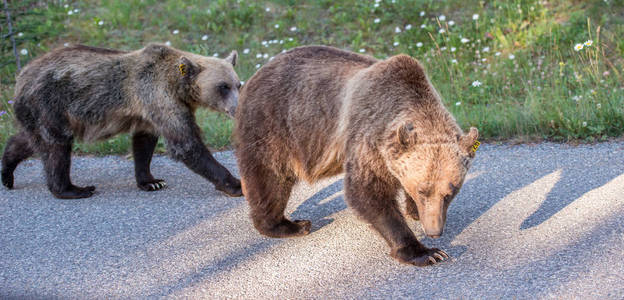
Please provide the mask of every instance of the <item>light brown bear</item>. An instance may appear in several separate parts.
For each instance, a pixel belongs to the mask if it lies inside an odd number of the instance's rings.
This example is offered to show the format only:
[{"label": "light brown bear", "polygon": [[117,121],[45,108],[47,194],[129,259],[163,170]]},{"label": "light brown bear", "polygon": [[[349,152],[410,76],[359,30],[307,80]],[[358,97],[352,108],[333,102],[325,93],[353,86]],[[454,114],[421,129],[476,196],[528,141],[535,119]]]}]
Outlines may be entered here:
[{"label": "light brown bear", "polygon": [[421,266],[433,264],[449,257],[443,250],[422,246],[408,226],[397,204],[397,195],[405,190],[408,215],[420,220],[426,235],[436,238],[442,234],[448,206],[460,189],[475,154],[473,146],[477,142],[478,132],[474,127],[465,135],[445,107],[418,61],[406,55],[398,55],[381,61],[370,57],[325,46],[310,46],[297,48],[277,56],[257,72],[243,87],[236,115],[237,126],[235,130],[236,147],[243,192],[250,206],[254,225],[260,233],[272,237],[288,237],[309,234],[311,225],[307,220],[290,221],[283,214],[293,186],[301,179],[310,182],[345,172],[345,194],[347,203],[386,240],[391,248],[391,256],[401,262]]}]

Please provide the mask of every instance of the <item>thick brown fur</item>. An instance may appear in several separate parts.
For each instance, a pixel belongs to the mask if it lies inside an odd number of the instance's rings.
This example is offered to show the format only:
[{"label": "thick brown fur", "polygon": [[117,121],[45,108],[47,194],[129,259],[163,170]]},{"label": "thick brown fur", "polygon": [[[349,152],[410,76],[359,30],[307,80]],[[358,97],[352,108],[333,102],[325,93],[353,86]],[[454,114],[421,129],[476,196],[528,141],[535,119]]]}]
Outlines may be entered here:
[{"label": "thick brown fur", "polygon": [[427,248],[420,243],[407,225],[396,201],[399,192],[407,193],[407,214],[420,220],[427,234],[435,238],[442,233],[448,206],[461,186],[474,154],[470,149],[479,134],[473,127],[469,134],[464,134],[444,106],[418,61],[406,55],[399,55],[380,61],[371,57],[324,46],[299,47],[277,56],[257,72],[243,87],[236,117],[236,153],[241,174],[243,191],[251,208],[251,217],[256,228],[263,234],[274,237],[288,237],[308,234],[310,229],[310,221],[290,221],[283,214],[292,188],[300,179],[310,182],[345,172],[345,192],[347,203],[389,243],[392,256],[402,262],[421,266],[437,262],[449,256],[444,251]]},{"label": "thick brown fur", "polygon": [[174,159],[182,161],[192,170],[215,184],[216,188],[232,196],[242,195],[239,180],[233,177],[230,172],[217,162],[203,143],[194,115],[196,108],[203,106],[233,115],[238,99],[239,80],[233,68],[236,60],[236,51],[224,60],[184,52],[164,45],[151,44],[141,50],[129,52],[78,45],[55,50],[34,60],[22,70],[17,79],[15,91],[15,114],[20,131],[8,141],[2,160],[2,183],[10,189],[14,183],[13,172],[21,161],[36,153],[42,157],[49,189],[57,198],[82,198],[91,196],[95,188],[91,186],[84,188],[74,186],[70,179],[70,155],[74,139],[88,142],[106,139],[123,132],[133,132],[133,149],[137,185],[144,190],[157,190],[166,186],[164,181],[153,177],[150,171],[150,163],[159,135],[163,136],[167,142],[168,152]]}]

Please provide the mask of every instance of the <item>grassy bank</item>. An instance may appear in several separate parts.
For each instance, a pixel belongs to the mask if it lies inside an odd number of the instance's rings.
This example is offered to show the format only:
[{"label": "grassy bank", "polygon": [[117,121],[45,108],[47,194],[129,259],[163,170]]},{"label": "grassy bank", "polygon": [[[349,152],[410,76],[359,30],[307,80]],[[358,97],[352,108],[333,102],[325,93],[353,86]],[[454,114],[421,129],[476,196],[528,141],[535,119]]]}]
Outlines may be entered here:
[{"label": "grassy bank", "polygon": [[[624,1],[576,1],[483,1],[469,0],[435,1],[429,0],[317,1],[205,1],[191,0],[31,1],[12,1],[18,48],[23,64],[40,54],[66,43],[78,43],[129,50],[139,48],[147,42],[169,42],[172,46],[202,54],[224,57],[233,48],[241,54],[237,71],[244,81],[278,52],[300,45],[327,44],[383,58],[400,53],[406,53],[421,60],[448,107],[463,127],[476,126],[486,139],[598,140],[621,135],[624,129],[622,64],[624,47],[624,16]],[[13,131],[11,103],[12,87],[16,70],[9,40],[4,38],[2,45],[0,110],[8,112],[0,117],[0,146]],[[228,147],[232,125],[225,116],[201,110],[198,117],[207,143],[214,148]],[[81,151],[98,154],[128,152],[129,137],[121,137],[95,145],[76,145]],[[574,49],[576,44],[584,45],[582,49]],[[2,35],[8,32],[4,25]]]}]

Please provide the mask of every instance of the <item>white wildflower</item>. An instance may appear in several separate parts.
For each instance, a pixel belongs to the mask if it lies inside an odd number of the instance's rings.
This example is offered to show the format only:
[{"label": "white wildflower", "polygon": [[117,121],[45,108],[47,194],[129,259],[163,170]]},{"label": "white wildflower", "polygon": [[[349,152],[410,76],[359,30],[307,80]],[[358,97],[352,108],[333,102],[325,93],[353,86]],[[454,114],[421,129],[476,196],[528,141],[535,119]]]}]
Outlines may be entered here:
[{"label": "white wildflower", "polygon": [[207,35],[203,35],[201,39],[201,40],[205,41],[208,40],[209,36]]},{"label": "white wildflower", "polygon": [[488,47],[486,47],[482,49],[482,52],[489,52],[490,50],[490,48]]},{"label": "white wildflower", "polygon": [[290,31],[293,32],[297,31],[297,27],[294,26],[290,28]]},{"label": "white wildflower", "polygon": [[578,52],[579,51],[583,49],[583,44],[579,44],[581,43],[577,44],[574,46],[574,50]]},{"label": "white wildflower", "polygon": [[405,27],[405,30],[409,30],[413,27],[412,26],[411,24],[407,24]]},{"label": "white wildflower", "polygon": [[455,22],[452,20],[451,19],[448,23],[449,26],[451,26],[455,25]]},{"label": "white wildflower", "polygon": [[470,40],[466,38],[463,38],[459,41],[464,44],[469,42]]},{"label": "white wildflower", "polygon": [[421,42],[417,42],[416,45],[418,48],[422,47],[423,45],[423,43]]},{"label": "white wildflower", "polygon": [[477,14],[473,14],[472,19],[476,21],[477,20],[479,19],[479,15]]},{"label": "white wildflower", "polygon": [[20,54],[23,55],[27,55],[28,54],[28,50],[26,49],[21,49]]},{"label": "white wildflower", "polygon": [[441,21],[445,21],[446,19],[445,15],[441,15],[437,18]]},{"label": "white wildflower", "polygon": [[456,102],[455,104],[456,106],[460,106],[461,104],[461,102]]},{"label": "white wildflower", "polygon": [[170,46],[171,46],[171,42],[169,41],[167,41],[166,40],[165,45]]},{"label": "white wildflower", "polygon": [[245,48],[243,51],[243,54],[249,54],[250,53],[250,49],[249,48]]},{"label": "white wildflower", "polygon": [[395,33],[400,33],[402,31],[399,27],[395,27]]},{"label": "white wildflower", "polygon": [[514,60],[515,59],[515,55],[513,54],[511,54],[507,57],[511,60]]},{"label": "white wildflower", "polygon": [[364,53],[366,51],[364,50],[366,49],[363,48],[359,49],[360,54],[361,53]]},{"label": "white wildflower", "polygon": [[480,81],[476,80],[477,81],[473,81],[472,84],[473,87],[478,87],[482,85],[482,83]]},{"label": "white wildflower", "polygon": [[420,14],[421,17],[425,16],[425,12],[423,11],[421,11]]},{"label": "white wildflower", "polygon": [[584,43],[584,47],[585,46],[589,47],[593,45],[593,40],[588,40]]},{"label": "white wildflower", "polygon": [[172,33],[175,35],[179,34],[179,30],[175,29],[177,30],[173,30]]}]

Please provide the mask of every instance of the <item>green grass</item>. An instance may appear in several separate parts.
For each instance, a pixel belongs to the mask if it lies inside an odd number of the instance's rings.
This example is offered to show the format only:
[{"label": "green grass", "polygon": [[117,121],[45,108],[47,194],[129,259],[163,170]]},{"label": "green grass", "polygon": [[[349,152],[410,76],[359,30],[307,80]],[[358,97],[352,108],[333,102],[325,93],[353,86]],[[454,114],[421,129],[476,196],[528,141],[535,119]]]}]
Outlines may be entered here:
[{"label": "green grass", "polygon": [[[18,37],[18,51],[25,48],[29,53],[21,56],[23,64],[44,52],[67,43],[77,43],[130,50],[139,48],[149,42],[170,42],[172,46],[205,55],[225,56],[233,49],[239,50],[240,58],[236,69],[242,80],[248,79],[258,67],[283,50],[301,45],[324,44],[365,53],[380,58],[405,53],[417,58],[426,66],[429,76],[462,127],[477,126],[483,138],[491,140],[513,139],[528,140],[543,139],[561,141],[579,140],[594,141],[622,135],[624,128],[624,94],[622,77],[624,52],[624,13],[624,1],[609,0],[577,1],[550,0],[483,1],[471,0],[435,1],[431,0],[333,1],[325,0],[305,1],[283,0],[267,1],[183,0],[38,1],[12,1],[17,31],[24,33]],[[10,100],[16,71],[9,42],[7,38],[1,43],[0,70],[0,109],[8,112],[0,118],[0,149],[14,129]],[[198,117],[206,141],[212,148],[221,149],[229,146],[232,122],[222,115],[200,110]],[[127,136],[123,135],[115,139],[92,145],[77,144],[78,151],[97,154],[126,153],[130,144]],[[576,52],[573,45],[593,39],[593,45]]]}]

